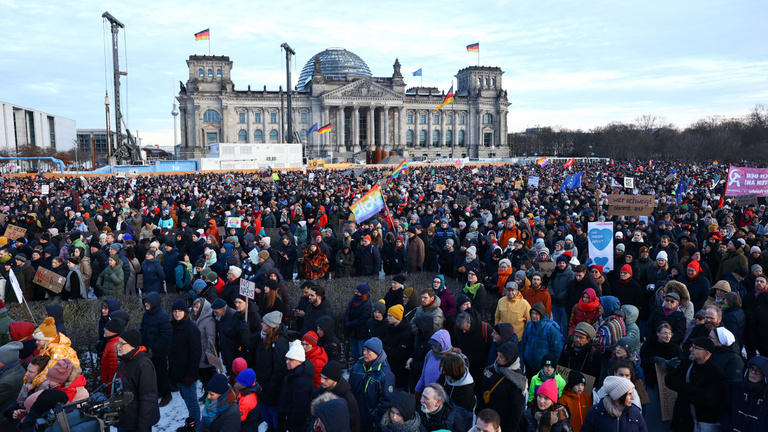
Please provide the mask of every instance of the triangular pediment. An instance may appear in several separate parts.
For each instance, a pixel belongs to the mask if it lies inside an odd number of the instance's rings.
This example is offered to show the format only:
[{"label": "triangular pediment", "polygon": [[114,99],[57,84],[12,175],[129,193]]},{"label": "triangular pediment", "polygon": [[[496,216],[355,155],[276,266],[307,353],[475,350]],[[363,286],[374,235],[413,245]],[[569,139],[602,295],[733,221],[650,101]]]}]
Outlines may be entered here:
[{"label": "triangular pediment", "polygon": [[368,101],[379,100],[403,100],[404,96],[392,90],[378,84],[369,79],[364,78],[355,81],[323,94],[322,98],[326,101],[341,100],[339,101],[362,100]]}]

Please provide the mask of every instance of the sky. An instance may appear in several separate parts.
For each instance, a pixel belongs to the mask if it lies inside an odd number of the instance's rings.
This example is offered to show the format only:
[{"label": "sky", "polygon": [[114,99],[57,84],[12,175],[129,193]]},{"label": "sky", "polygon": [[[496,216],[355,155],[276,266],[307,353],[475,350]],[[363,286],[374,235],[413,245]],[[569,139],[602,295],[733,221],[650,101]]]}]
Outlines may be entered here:
[{"label": "sky", "polygon": [[[106,10],[126,25],[119,35],[120,69],[127,72],[121,89],[124,115],[130,129],[139,133],[144,145],[173,145],[172,104],[180,82],[190,78],[185,61],[192,54],[208,54],[208,41],[194,41],[194,33],[210,27],[212,55],[228,55],[233,62],[232,79],[237,89],[285,86],[285,66],[280,44],[286,42],[296,51],[294,83],[305,63],[316,53],[330,47],[343,47],[365,60],[374,76],[391,76],[395,58],[399,58],[407,86],[431,86],[447,91],[458,70],[478,63],[478,55],[466,51],[466,45],[480,42],[480,65],[501,67],[504,72],[502,84],[509,94],[509,133],[540,125],[587,130],[613,122],[629,123],[647,114],[683,128],[700,119],[716,116],[731,117],[748,114],[756,104],[768,104],[768,4],[763,0],[723,1],[706,0],[644,1],[484,1],[473,3],[448,0],[420,2],[393,0],[382,2],[337,0],[332,2],[230,0],[226,2],[166,0],[155,2],[0,0],[0,22],[4,31],[0,43],[0,100],[76,120],[78,129],[105,129],[104,98],[107,89],[112,99],[112,61],[110,29],[100,16]],[[422,67],[423,79],[410,75]]]}]

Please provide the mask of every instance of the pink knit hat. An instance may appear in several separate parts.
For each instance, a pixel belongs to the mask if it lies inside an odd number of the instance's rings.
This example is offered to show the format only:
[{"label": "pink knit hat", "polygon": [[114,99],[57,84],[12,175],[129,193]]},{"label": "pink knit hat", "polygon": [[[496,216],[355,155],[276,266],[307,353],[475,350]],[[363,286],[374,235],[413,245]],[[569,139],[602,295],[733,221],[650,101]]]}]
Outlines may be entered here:
[{"label": "pink knit hat", "polygon": [[540,386],[537,391],[537,395],[543,395],[547,397],[556,403],[558,399],[559,392],[556,381],[555,379],[549,379]]},{"label": "pink knit hat", "polygon": [[237,374],[238,374],[244,370],[248,367],[247,363],[245,359],[241,357],[237,357],[233,362],[232,368],[236,375]]}]

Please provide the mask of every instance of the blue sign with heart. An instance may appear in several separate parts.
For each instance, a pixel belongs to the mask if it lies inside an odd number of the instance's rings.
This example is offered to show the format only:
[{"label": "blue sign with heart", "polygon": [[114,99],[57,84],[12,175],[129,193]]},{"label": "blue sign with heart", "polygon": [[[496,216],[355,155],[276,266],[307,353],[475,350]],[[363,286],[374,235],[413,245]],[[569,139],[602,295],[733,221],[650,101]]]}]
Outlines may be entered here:
[{"label": "blue sign with heart", "polygon": [[592,228],[588,233],[590,242],[596,249],[601,251],[608,247],[611,243],[613,234],[612,230],[608,229],[604,229]]},{"label": "blue sign with heart", "polygon": [[604,272],[609,260],[609,258],[607,257],[598,257],[593,260],[595,264],[601,265],[604,268]]}]

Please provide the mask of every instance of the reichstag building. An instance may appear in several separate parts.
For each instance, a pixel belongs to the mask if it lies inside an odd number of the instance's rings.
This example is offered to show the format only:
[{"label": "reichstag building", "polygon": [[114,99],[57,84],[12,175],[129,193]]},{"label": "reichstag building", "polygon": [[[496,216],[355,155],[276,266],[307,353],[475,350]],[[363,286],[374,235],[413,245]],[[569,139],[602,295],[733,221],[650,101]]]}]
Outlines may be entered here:
[{"label": "reichstag building", "polygon": [[[433,110],[444,101],[446,90],[424,87],[407,88],[398,59],[394,62],[392,75],[388,77],[374,77],[367,65],[360,57],[345,49],[331,48],[314,55],[303,68],[292,95],[292,112],[294,128],[305,147],[305,157],[338,157],[341,161],[378,148],[387,156],[391,152],[410,157],[450,157],[452,148],[456,157],[508,157],[509,149],[506,144],[508,103],[507,94],[502,85],[502,70],[498,67],[472,66],[459,70],[456,75],[454,104],[449,104],[439,111]],[[286,121],[286,96],[281,86],[279,90],[236,89],[231,77],[233,62],[226,56],[192,55],[187,61],[190,79],[182,85],[178,96],[181,126],[181,155],[184,159],[205,156],[207,144],[221,142],[251,144],[285,142]],[[331,124],[330,131],[322,134],[308,132],[315,122],[320,127]]]}]

